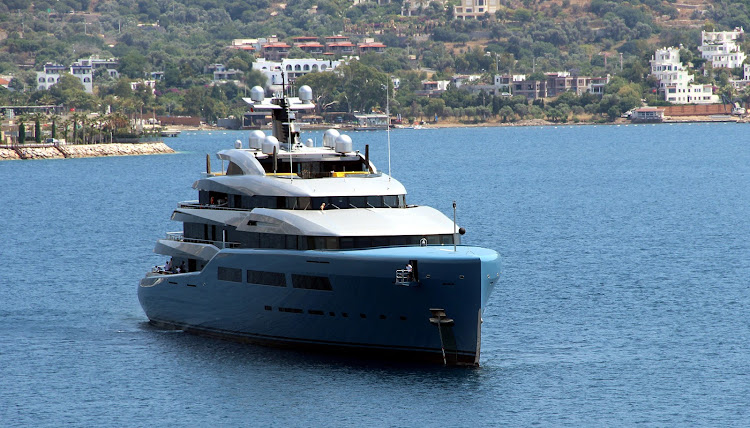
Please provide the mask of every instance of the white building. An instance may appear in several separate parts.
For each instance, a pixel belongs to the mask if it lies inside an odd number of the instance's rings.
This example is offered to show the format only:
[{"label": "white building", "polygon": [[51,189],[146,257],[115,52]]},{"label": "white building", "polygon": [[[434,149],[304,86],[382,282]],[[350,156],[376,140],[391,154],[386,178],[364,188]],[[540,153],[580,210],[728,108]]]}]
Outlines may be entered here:
[{"label": "white building", "polygon": [[526,75],[504,75],[496,74],[494,77],[494,85],[496,88],[496,92],[507,96],[512,94],[512,90],[514,83],[526,81]]},{"label": "white building", "polygon": [[744,30],[740,27],[731,31],[717,32],[710,32],[702,31],[702,43],[698,48],[701,52],[702,58],[711,63],[714,68],[734,68],[741,67],[746,57],[737,42],[744,35]]},{"label": "white building", "polygon": [[253,69],[262,72],[267,78],[267,87],[273,91],[281,89],[283,72],[284,78],[283,82],[287,84],[293,82],[296,78],[311,72],[317,72],[332,71],[340,65],[343,61],[336,61],[320,59],[293,59],[285,58],[280,61],[270,61],[263,59],[256,60],[252,65]]},{"label": "white building", "polygon": [[85,92],[89,93],[93,93],[93,76],[94,72],[93,67],[89,64],[83,64],[79,62],[74,62],[70,67],[70,73],[75,77],[79,78],[85,89]]},{"label": "white building", "polygon": [[698,104],[710,104],[718,102],[719,98],[718,95],[713,95],[713,89],[712,85],[707,85],[693,84],[694,76],[688,73],[685,67],[680,61],[679,48],[675,47],[670,47],[657,50],[655,54],[650,61],[651,65],[651,73],[659,82],[659,92],[664,94],[664,100],[677,104],[685,104],[689,103]]},{"label": "white building", "polygon": [[68,71],[66,67],[59,64],[48,63],[44,65],[44,70],[40,72],[36,72],[37,78],[37,90],[48,90],[50,87],[59,82],[61,75],[67,71]]},{"label": "white building", "polygon": [[101,59],[97,56],[90,56],[92,57],[80,59],[67,68],[59,64],[47,63],[44,67],[44,71],[37,73],[37,89],[42,90],[47,90],[59,81],[62,74],[68,72],[79,79],[84,87],[86,93],[93,93],[93,78],[96,71],[100,69],[105,69],[107,75],[115,79],[119,77],[119,73],[116,69],[118,62],[115,58],[105,59]]},{"label": "white building", "polygon": [[454,7],[454,17],[457,19],[476,18],[481,16],[486,13],[493,14],[497,11],[499,0],[461,0],[459,5]]}]

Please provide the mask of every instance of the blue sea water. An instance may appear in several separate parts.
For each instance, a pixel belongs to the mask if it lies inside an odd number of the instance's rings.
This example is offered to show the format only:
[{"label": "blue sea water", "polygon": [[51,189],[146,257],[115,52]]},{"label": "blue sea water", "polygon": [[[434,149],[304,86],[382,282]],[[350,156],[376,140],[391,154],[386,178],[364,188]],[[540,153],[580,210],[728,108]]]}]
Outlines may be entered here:
[{"label": "blue sea water", "polygon": [[[206,156],[247,138],[247,132],[189,132],[165,141],[179,152],[171,155],[1,162],[0,227],[0,426],[520,426],[746,426],[750,425],[750,142],[748,125],[728,124],[396,130],[391,133],[391,171],[409,190],[406,202],[431,205],[452,216],[452,200],[458,203],[458,222],[468,230],[464,242],[497,249],[503,260],[501,278],[484,315],[481,368],[462,369],[362,360],[244,345],[150,328],[136,298],[137,281],[153,266],[165,261],[151,252],[156,239],[180,227],[168,219],[177,202],[197,197],[190,186],[204,168]],[[381,170],[388,170],[385,132],[354,133],[356,149],[369,143],[372,159]]]}]

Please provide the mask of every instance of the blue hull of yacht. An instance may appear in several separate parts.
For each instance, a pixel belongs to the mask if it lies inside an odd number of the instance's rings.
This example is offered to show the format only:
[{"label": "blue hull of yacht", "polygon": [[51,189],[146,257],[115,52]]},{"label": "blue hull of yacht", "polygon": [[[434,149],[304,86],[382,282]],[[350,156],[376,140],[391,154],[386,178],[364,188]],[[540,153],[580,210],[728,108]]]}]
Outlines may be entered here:
[{"label": "blue hull of yacht", "polygon": [[[477,247],[459,246],[454,253],[452,246],[384,248],[340,251],[305,251],[262,249],[224,249],[199,272],[165,275],[150,275],[142,280],[138,289],[139,300],[148,318],[156,325],[255,343],[377,355],[450,364],[478,365],[481,335],[481,315],[490,293],[499,277],[499,259],[495,251]],[[417,260],[418,281],[400,284],[395,279],[395,272],[411,260]],[[248,272],[283,273],[283,284],[258,285]],[[310,278],[328,278],[323,281],[309,281]]]}]

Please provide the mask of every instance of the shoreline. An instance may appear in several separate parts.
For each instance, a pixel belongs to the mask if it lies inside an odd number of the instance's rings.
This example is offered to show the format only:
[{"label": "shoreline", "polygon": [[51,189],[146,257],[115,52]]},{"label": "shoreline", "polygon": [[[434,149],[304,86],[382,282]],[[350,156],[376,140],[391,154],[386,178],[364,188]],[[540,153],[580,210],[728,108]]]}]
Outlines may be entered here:
[{"label": "shoreline", "polygon": [[52,159],[121,156],[127,156],[176,153],[173,149],[162,142],[150,142],[146,143],[112,143],[81,145],[54,144],[36,144],[5,146],[0,146],[0,160]]},{"label": "shoreline", "polygon": [[[440,121],[436,123],[427,123],[419,125],[421,129],[464,128],[487,127],[518,127],[541,126],[576,126],[599,125],[635,125],[689,123],[748,123],[750,118],[746,117],[729,116],[724,117],[696,116],[673,116],[659,122],[635,122],[625,118],[619,118],[612,122],[595,122],[582,120],[578,122],[569,121],[565,122],[552,122],[542,119],[529,119],[510,122],[491,121],[472,123],[463,123],[459,121]],[[208,125],[194,126],[178,126],[169,126],[168,129],[182,132],[187,131],[209,131],[228,130],[232,129]],[[321,130],[334,129],[348,131],[354,131],[354,125],[344,126],[333,124],[312,124],[302,126],[301,130]],[[262,126],[261,130],[271,129]],[[394,129],[412,129],[395,127]],[[244,131],[249,129],[238,129],[238,131]]]}]

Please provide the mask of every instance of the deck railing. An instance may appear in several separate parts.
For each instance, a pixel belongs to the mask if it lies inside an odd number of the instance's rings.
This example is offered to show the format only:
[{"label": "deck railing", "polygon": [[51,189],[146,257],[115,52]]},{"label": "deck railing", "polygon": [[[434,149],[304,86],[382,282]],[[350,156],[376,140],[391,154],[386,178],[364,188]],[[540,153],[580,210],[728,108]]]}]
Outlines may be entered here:
[{"label": "deck railing", "polygon": [[167,232],[166,238],[169,240],[181,242],[197,243],[213,245],[217,247],[222,249],[227,248],[239,248],[241,245],[241,243],[237,242],[206,240],[191,238],[185,238],[183,232]]},{"label": "deck railing", "polygon": [[395,271],[395,283],[398,285],[411,286],[414,281],[413,272],[406,269],[399,269]]}]

